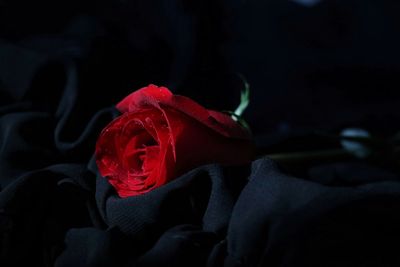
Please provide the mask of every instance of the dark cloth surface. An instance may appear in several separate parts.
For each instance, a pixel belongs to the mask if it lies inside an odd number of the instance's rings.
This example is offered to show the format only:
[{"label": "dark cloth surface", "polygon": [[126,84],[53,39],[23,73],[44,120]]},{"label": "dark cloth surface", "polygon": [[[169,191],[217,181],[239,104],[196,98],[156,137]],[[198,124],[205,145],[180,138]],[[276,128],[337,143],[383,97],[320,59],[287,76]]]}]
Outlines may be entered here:
[{"label": "dark cloth surface", "polygon": [[55,165],[23,174],[7,184],[0,194],[1,212],[2,266],[22,266],[27,260],[31,266],[114,266],[397,266],[400,262],[394,243],[398,240],[400,217],[397,211],[400,205],[400,183],[396,181],[385,181],[380,177],[359,186],[328,186],[283,174],[272,161],[265,158],[254,162],[251,167],[225,167],[210,165],[199,168],[162,187],[142,196],[120,199],[105,179],[90,171],[95,169],[92,163],[88,166],[70,163]]},{"label": "dark cloth surface", "polygon": [[108,182],[98,174],[93,156],[96,140],[100,132],[118,113],[113,106],[133,90],[151,83],[169,86],[172,91],[189,96],[209,108],[225,110],[235,108],[243,85],[237,73],[243,74],[251,85],[252,100],[246,117],[253,129],[260,153],[319,149],[337,147],[339,143],[316,136],[310,129],[336,131],[348,126],[361,126],[382,137],[397,132],[399,123],[398,97],[399,71],[398,4],[393,1],[302,1],[59,1],[2,0],[0,4],[0,266],[227,266],[400,266],[397,244],[400,237],[400,187],[398,170],[389,164],[373,165],[369,162],[337,162],[307,166],[295,170],[281,166],[264,157],[244,166],[206,165],[191,171],[168,184],[142,196],[120,199]]},{"label": "dark cloth surface", "polygon": [[[103,109],[94,114],[77,138],[63,141],[65,123],[75,113],[67,111],[61,114],[42,107],[35,108],[35,101],[19,106],[5,106],[1,121],[1,187],[0,197],[1,223],[1,266],[20,266],[28,262],[32,266],[258,266],[397,266],[400,262],[393,244],[399,237],[400,184],[395,174],[360,164],[342,164],[314,167],[309,180],[286,175],[270,159],[262,158],[247,166],[230,166],[208,165],[194,170],[166,185],[142,196],[120,199],[107,181],[98,175],[92,154],[97,135],[103,126],[118,114],[113,108]],[[73,110],[74,104],[65,96],[58,106]]]}]

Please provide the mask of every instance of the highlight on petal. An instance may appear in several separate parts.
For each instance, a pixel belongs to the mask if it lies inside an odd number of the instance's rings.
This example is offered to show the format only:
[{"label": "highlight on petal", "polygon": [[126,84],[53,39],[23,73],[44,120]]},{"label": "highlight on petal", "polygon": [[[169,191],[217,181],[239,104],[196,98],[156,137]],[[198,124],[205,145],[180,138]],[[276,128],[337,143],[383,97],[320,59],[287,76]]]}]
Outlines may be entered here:
[{"label": "highlight on petal", "polygon": [[157,103],[164,102],[169,102],[169,99],[174,95],[165,87],[159,87],[155,85],[151,84],[148,86],[140,89],[132,93],[126,97],[120,102],[115,106],[119,111],[123,113],[128,112],[135,112],[148,106],[151,106]]},{"label": "highlight on petal", "polygon": [[232,119],[229,115],[216,111],[208,110],[193,100],[187,97],[178,95],[174,95],[165,87],[161,87],[151,84],[148,86],[140,89],[134,92],[125,98],[117,105],[117,109],[123,113],[128,112],[135,112],[147,107],[155,107],[163,111],[164,107],[171,107],[195,119],[220,134],[230,138],[249,139],[250,135],[248,131]]}]

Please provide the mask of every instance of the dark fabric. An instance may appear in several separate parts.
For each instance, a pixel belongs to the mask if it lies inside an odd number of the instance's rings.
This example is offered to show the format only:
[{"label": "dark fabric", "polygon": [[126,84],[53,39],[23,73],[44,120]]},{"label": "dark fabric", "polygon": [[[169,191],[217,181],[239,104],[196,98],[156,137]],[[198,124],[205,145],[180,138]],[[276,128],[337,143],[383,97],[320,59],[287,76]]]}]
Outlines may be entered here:
[{"label": "dark fabric", "polygon": [[267,159],[260,159],[252,164],[251,170],[246,167],[224,167],[213,165],[201,167],[160,188],[142,196],[120,199],[104,178],[97,177],[83,165],[71,164],[56,165],[22,175],[9,184],[0,194],[2,235],[1,260],[4,266],[19,266],[29,259],[30,266],[112,266],[317,266],[398,266],[400,259],[392,242],[398,240],[400,217],[397,211],[400,205],[400,182],[385,181],[378,177],[369,183],[357,186],[332,187],[282,174],[274,163]]},{"label": "dark fabric", "polygon": [[390,0],[374,1],[304,1],[169,1],[50,1],[2,0],[0,4],[0,266],[143,266],[207,266],[211,267],[264,266],[272,267],[293,266],[400,266],[397,244],[400,237],[400,190],[398,162],[386,161],[383,156],[378,164],[356,161],[314,163],[302,166],[282,166],[264,157],[244,166],[207,165],[194,169],[170,183],[142,196],[120,199],[108,182],[98,174],[93,156],[96,140],[102,128],[119,114],[113,105],[133,90],[151,83],[169,86],[172,91],[189,96],[209,108],[232,111],[237,104],[244,76],[251,85],[251,105],[245,116],[252,127],[259,154],[340,147],[339,141],[316,134],[315,129],[336,133],[346,126],[361,126],[383,138],[397,131],[400,117],[398,106],[399,70],[398,3]]}]

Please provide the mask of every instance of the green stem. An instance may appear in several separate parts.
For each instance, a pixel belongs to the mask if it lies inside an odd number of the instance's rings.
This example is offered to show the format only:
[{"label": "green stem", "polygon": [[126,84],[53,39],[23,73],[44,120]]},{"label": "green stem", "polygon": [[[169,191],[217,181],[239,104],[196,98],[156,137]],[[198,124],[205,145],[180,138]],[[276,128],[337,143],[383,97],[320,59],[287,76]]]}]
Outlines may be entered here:
[{"label": "green stem", "polygon": [[268,154],[264,156],[267,157],[281,164],[286,166],[308,164],[313,164],[331,162],[347,160],[351,159],[355,159],[355,157],[345,149],[333,149],[329,150],[321,150],[305,152],[284,153],[272,154]]}]

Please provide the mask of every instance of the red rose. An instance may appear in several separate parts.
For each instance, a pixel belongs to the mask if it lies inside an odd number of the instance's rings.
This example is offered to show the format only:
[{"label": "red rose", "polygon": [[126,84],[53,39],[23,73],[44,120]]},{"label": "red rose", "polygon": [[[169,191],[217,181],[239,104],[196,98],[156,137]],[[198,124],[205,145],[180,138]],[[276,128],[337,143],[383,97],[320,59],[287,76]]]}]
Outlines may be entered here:
[{"label": "red rose", "polygon": [[187,97],[172,94],[167,88],[150,85],[129,95],[118,104],[117,109],[123,114],[108,125],[102,132],[97,142],[96,149],[96,161],[101,175],[107,177],[110,183],[114,186],[120,197],[126,197],[142,194],[163,185],[187,171],[195,167],[209,163],[236,164],[247,162],[251,160],[253,155],[253,148],[248,131],[244,129],[228,115],[214,111],[206,109]]}]

